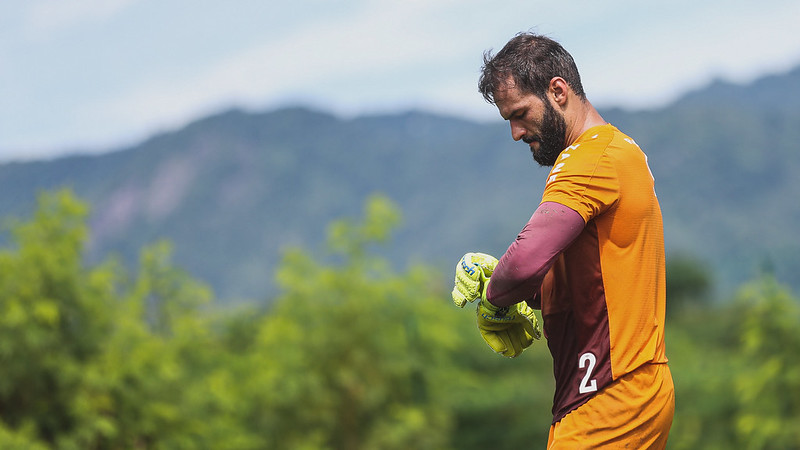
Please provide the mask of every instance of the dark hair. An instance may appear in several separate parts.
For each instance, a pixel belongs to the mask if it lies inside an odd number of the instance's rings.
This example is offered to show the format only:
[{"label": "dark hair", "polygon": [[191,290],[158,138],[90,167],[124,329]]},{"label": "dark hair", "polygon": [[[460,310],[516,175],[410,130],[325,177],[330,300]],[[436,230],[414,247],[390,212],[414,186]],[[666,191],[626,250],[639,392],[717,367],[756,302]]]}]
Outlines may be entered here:
[{"label": "dark hair", "polygon": [[484,53],[484,61],[478,85],[479,91],[489,103],[494,104],[494,96],[498,88],[511,76],[517,87],[524,92],[528,92],[543,98],[553,77],[561,77],[582,100],[586,99],[577,67],[571,55],[557,42],[547,37],[528,32],[522,32],[513,37],[496,55],[492,55],[491,50]]}]

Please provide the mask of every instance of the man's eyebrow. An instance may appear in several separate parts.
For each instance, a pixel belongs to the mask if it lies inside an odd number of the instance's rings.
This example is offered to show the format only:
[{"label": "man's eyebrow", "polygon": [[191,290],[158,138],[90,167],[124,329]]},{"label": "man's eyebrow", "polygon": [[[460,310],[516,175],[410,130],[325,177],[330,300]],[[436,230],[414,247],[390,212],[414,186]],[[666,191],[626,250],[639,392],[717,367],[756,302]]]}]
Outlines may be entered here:
[{"label": "man's eyebrow", "polygon": [[507,116],[503,116],[504,120],[509,120],[513,118],[518,116],[522,112],[523,108],[519,107],[512,110]]}]

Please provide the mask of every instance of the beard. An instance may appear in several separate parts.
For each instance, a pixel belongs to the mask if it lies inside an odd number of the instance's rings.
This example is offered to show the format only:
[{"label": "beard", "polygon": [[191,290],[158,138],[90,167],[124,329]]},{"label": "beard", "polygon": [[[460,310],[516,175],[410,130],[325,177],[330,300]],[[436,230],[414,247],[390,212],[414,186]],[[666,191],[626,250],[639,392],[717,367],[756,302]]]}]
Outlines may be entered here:
[{"label": "beard", "polygon": [[553,107],[548,100],[544,99],[545,108],[539,135],[525,136],[524,141],[529,144],[534,141],[539,141],[539,149],[535,151],[531,148],[534,160],[541,166],[545,166],[549,167],[554,165],[559,155],[565,148],[566,134],[566,124],[565,120]]}]

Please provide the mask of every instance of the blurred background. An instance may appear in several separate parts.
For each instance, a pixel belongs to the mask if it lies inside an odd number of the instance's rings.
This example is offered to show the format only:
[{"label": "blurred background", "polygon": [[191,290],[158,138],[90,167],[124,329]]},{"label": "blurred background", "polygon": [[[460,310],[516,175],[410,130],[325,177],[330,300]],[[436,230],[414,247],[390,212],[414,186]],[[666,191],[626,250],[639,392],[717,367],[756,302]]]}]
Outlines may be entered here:
[{"label": "blurred background", "polygon": [[798,1],[682,1],[657,6],[631,1],[549,3],[540,1],[406,1],[187,2],[140,0],[8,0],[0,8],[0,302],[0,448],[108,448],[353,449],[542,448],[546,444],[553,390],[551,359],[543,341],[512,361],[492,354],[475,331],[473,313],[454,308],[449,298],[455,261],[468,250],[501,255],[538,205],[547,171],[535,165],[526,146],[512,141],[506,124],[475,88],[484,51],[500,49],[516,32],[532,30],[559,40],[576,59],[588,97],[606,119],[634,138],[648,155],[664,217],[668,265],[668,354],[677,389],[677,409],[669,448],[800,448],[800,340],[795,332],[799,324],[800,220],[800,41],[793,30],[800,13]]}]

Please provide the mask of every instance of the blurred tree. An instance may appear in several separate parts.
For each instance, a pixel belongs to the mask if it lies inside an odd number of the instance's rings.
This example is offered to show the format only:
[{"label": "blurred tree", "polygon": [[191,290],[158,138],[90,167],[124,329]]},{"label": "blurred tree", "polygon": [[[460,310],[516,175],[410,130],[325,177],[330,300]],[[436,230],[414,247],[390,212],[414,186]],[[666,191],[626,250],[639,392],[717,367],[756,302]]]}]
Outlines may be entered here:
[{"label": "blurred tree", "polygon": [[452,424],[452,416],[438,387],[453,377],[451,353],[461,343],[451,322],[455,319],[435,290],[435,275],[427,267],[417,266],[405,271],[367,252],[368,246],[385,240],[400,216],[393,205],[384,197],[374,196],[367,203],[363,222],[339,221],[330,225],[328,244],[336,263],[328,265],[298,249],[287,251],[277,277],[284,292],[260,327],[250,362],[251,375],[240,387],[251,394],[246,396],[250,427],[262,430],[269,448],[416,449],[438,449],[447,447]]},{"label": "blurred tree", "polygon": [[676,387],[676,415],[668,446],[674,449],[739,449],[800,448],[800,432],[797,426],[800,421],[800,362],[797,357],[800,347],[800,339],[796,331],[800,318],[800,303],[769,274],[743,286],[733,301],[694,310],[692,315],[685,314],[671,324],[668,333],[668,352]]},{"label": "blurred tree", "polygon": [[[142,250],[139,269],[136,278],[118,277],[120,287],[108,301],[115,314],[115,327],[104,338],[104,351],[85,368],[87,382],[83,396],[84,401],[92,401],[90,409],[108,422],[101,432],[99,442],[109,448],[199,448],[214,442],[210,434],[217,430],[208,405],[219,399],[209,393],[209,372],[222,361],[219,346],[210,331],[210,318],[200,312],[200,307],[208,303],[211,295],[208,289],[171,265],[169,244],[160,243]],[[88,439],[98,439],[93,432]]]},{"label": "blurred tree", "polygon": [[37,436],[45,442],[55,442],[60,434],[76,426],[75,395],[83,382],[83,366],[101,351],[104,339],[111,327],[111,310],[104,304],[103,287],[104,271],[87,275],[82,269],[81,252],[87,231],[83,221],[88,209],[67,192],[41,195],[35,218],[29,223],[14,222],[11,226],[17,248],[0,251],[0,366],[4,368],[0,381],[0,417],[7,427]]},{"label": "blurred tree", "polygon": [[685,253],[677,253],[668,256],[666,265],[667,315],[673,316],[687,307],[703,307],[709,303],[712,295],[713,281],[711,271],[707,265],[696,258]]},{"label": "blurred tree", "polygon": [[[86,235],[86,207],[67,191],[42,195],[32,221],[11,223],[14,245],[0,253],[0,449],[170,449],[225,448],[459,449],[544,447],[547,437],[553,388],[550,359],[544,342],[539,342],[513,361],[494,354],[476,333],[473,308],[458,309],[449,301],[450,273],[446,278],[421,262],[404,267],[379,255],[378,244],[387,242],[401,215],[386,197],[370,197],[361,219],[336,221],[329,226],[328,253],[318,257],[298,248],[286,251],[277,277],[284,290],[269,312],[251,304],[239,309],[214,310],[209,289],[172,265],[170,244],[160,243],[143,249],[137,271],[130,273],[114,259],[93,267],[84,267],[81,256]],[[800,315],[797,299],[768,273],[743,287],[734,302],[689,301],[668,321],[667,346],[677,394],[675,421],[668,446],[675,449],[799,448],[797,425],[800,421],[800,339],[795,331]],[[674,277],[685,269],[686,299],[703,292],[703,266],[687,261],[669,271]]]},{"label": "blurred tree", "polygon": [[208,319],[198,308],[211,299],[208,289],[171,265],[169,245],[159,244],[143,250],[139,272],[132,277],[114,259],[90,269],[82,265],[82,252],[87,233],[85,222],[87,208],[68,191],[41,194],[37,211],[30,222],[12,221],[13,247],[0,251],[0,366],[4,367],[0,383],[0,448],[47,448],[70,449],[101,448],[200,448],[222,442],[237,442],[248,436],[239,428],[210,418],[223,412],[230,399],[214,394],[215,379],[210,368],[218,366],[220,349],[209,332]]},{"label": "blurred tree", "polygon": [[759,280],[741,288],[737,301],[743,313],[741,318],[742,340],[740,355],[743,361],[742,370],[736,372],[735,390],[739,408],[734,428],[741,443],[740,448],[756,449],[771,448],[800,448],[800,374],[800,334],[796,331],[800,320],[800,305],[787,288],[778,284],[773,276],[765,275]]},{"label": "blurred tree", "polygon": [[551,363],[542,342],[514,361],[495,355],[481,339],[475,327],[474,309],[458,310],[450,300],[450,293],[442,288],[442,276],[424,264],[413,264],[406,270],[370,251],[377,243],[385,242],[400,216],[392,202],[381,196],[372,196],[367,203],[362,221],[340,220],[329,226],[328,244],[330,263],[297,248],[286,253],[277,276],[283,292],[259,329],[248,367],[251,372],[239,386],[248,412],[248,428],[262,430],[269,448],[409,449],[484,448],[515,448],[546,444],[552,394]]},{"label": "blurred tree", "polygon": [[733,423],[737,409],[737,403],[733,392],[735,374],[741,369],[742,360],[737,356],[741,329],[741,313],[729,305],[706,305],[702,307],[692,308],[692,314],[682,314],[667,322],[667,353],[676,391],[676,410],[667,448],[692,450],[697,449],[722,450],[738,448]]},{"label": "blurred tree", "polygon": [[0,448],[6,449],[23,450],[47,450],[49,447],[36,439],[30,429],[16,430],[10,429],[0,422]]}]

